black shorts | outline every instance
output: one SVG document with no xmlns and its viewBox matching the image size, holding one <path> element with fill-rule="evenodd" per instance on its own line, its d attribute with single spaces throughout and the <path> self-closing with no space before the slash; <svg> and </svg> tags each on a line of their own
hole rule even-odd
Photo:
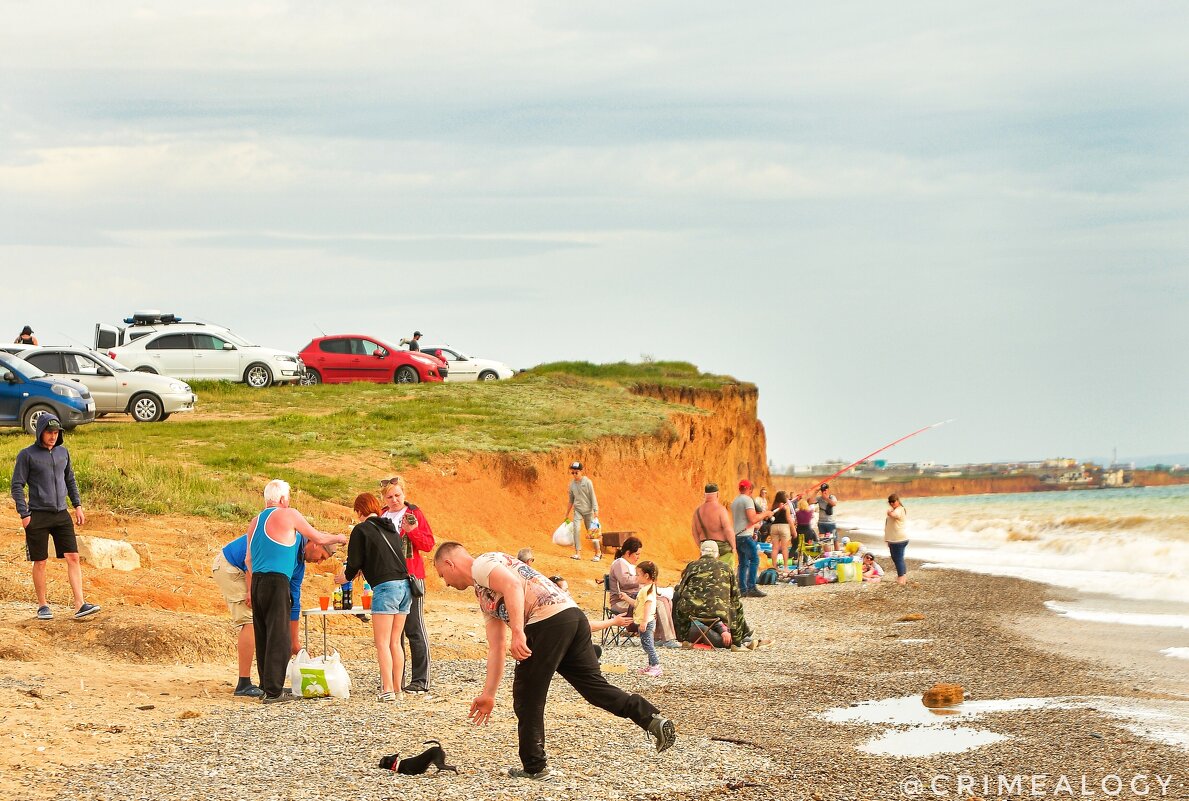
<svg viewBox="0 0 1189 801">
<path fill-rule="evenodd" d="M 30 511 L 30 522 L 25 531 L 27 560 L 35 562 L 48 560 L 48 547 L 49 537 L 53 538 L 57 558 L 62 559 L 67 553 L 78 553 L 77 543 L 73 521 L 68 511 L 55 512 L 37 511 Z"/>
</svg>

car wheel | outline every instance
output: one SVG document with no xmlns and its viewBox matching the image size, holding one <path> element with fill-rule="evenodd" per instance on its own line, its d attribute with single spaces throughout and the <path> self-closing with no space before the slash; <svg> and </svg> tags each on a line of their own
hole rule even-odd
<svg viewBox="0 0 1189 801">
<path fill-rule="evenodd" d="M 171 413 L 163 413 L 159 419 L 159 421 L 164 421 L 168 419 L 171 415 Z"/>
<path fill-rule="evenodd" d="M 305 372 L 300 379 L 299 383 L 303 386 L 314 386 L 322 383 L 322 379 L 317 370 L 307 367 Z"/>
<path fill-rule="evenodd" d="M 36 428 L 38 420 L 45 414 L 54 414 L 54 409 L 48 406 L 42 405 L 34 405 L 25 410 L 22 420 L 22 425 L 26 433 L 31 436 L 36 436 Z"/>
<path fill-rule="evenodd" d="M 135 368 L 136 372 L 146 373 L 155 375 L 158 374 L 156 370 L 146 366 L 142 366 Z"/>
<path fill-rule="evenodd" d="M 420 382 L 420 377 L 417 372 L 412 366 L 404 365 L 397 369 L 394 375 L 394 382 L 398 384 L 411 384 Z"/>
<path fill-rule="evenodd" d="M 254 363 L 247 368 L 244 377 L 244 382 L 254 388 L 265 388 L 270 386 L 273 382 L 273 376 L 271 371 L 266 365 L 259 363 Z"/>
<path fill-rule="evenodd" d="M 129 410 L 135 422 L 156 422 L 161 420 L 163 415 L 162 403 L 158 397 L 150 393 L 142 393 L 133 397 L 129 405 Z"/>
<path fill-rule="evenodd" d="M 494 371 L 489 370 L 485 370 L 478 375 L 478 380 L 483 381 L 493 381 L 498 379 L 498 374 Z"/>
</svg>

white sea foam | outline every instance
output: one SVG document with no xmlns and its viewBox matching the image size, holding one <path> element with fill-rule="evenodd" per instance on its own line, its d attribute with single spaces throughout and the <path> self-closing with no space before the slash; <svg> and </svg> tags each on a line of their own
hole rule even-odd
<svg viewBox="0 0 1189 801">
<path fill-rule="evenodd" d="M 1046 601 L 1045 606 L 1055 613 L 1073 619 L 1091 622 L 1137 626 L 1189 629 L 1189 615 L 1167 614 L 1149 614 L 1111 611 L 1071 607 L 1056 601 Z M 1180 649 L 1188 652 L 1189 649 Z"/>
<path fill-rule="evenodd" d="M 1073 493 L 1066 492 L 909 499 L 909 556 L 942 567 L 993 575 L 1013 576 L 1050 585 L 1130 599 L 1189 604 L 1189 582 L 1184 574 L 1189 558 L 1189 486 L 1133 490 Z M 883 506 L 875 502 L 856 502 L 841 510 L 844 522 L 873 537 L 881 537 Z"/>
</svg>

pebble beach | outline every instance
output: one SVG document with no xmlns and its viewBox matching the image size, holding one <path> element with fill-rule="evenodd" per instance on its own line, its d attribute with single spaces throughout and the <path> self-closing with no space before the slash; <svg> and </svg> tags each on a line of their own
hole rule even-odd
<svg viewBox="0 0 1189 801">
<path fill-rule="evenodd" d="M 644 659 L 638 647 L 609 647 L 602 662 L 611 682 L 647 696 L 679 725 L 676 746 L 659 756 L 637 727 L 586 705 L 560 678 L 554 682 L 547 711 L 547 749 L 555 775 L 548 783 L 508 779 L 504 773 L 517 762 L 509 677 L 503 685 L 492 724 L 476 729 L 466 721 L 467 707 L 482 683 L 483 663 L 474 650 L 442 649 L 434 667 L 434 692 L 385 705 L 374 700 L 378 686 L 363 638 L 343 650 L 353 679 L 352 698 L 303 700 L 272 706 L 214 698 L 194 715 L 154 722 L 146 746 L 125 757 L 47 776 L 35 762 L 13 775 L 1 792 L 4 798 L 119 799 L 393 799 L 536 798 L 546 799 L 767 798 L 847 799 L 1033 797 L 1038 775 L 1050 798 L 1097 788 L 1097 797 L 1189 798 L 1189 751 L 1165 718 L 1189 706 L 1184 696 L 1171 692 L 1152 674 L 1065 655 L 1031 640 L 1017 629 L 1020 621 L 1041 611 L 1054 590 L 1020 580 L 937 570 L 913 570 L 906 588 L 894 584 L 767 587 L 768 597 L 744 601 L 750 624 L 775 643 L 767 649 L 739 652 L 661 651 L 664 676 L 652 679 L 635 674 Z M 415 754 L 430 737 L 441 741 L 459 774 L 404 776 L 377 769 L 381 755 Z M 975 714 L 931 715 L 914 700 L 891 702 L 911 712 L 903 721 L 879 711 L 887 699 L 911 699 L 938 682 L 961 684 Z M 466 603 L 455 594 L 449 621 L 465 616 Z M 972 734 L 988 743 L 966 750 L 955 751 Z"/>
</svg>

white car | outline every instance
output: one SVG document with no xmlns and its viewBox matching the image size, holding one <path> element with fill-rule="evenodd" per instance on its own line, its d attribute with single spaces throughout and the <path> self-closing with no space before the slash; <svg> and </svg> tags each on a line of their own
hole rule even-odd
<svg viewBox="0 0 1189 801">
<path fill-rule="evenodd" d="M 504 363 L 486 359 L 471 357 L 451 346 L 421 346 L 421 352 L 430 354 L 445 360 L 448 365 L 447 382 L 467 381 L 483 381 L 512 378 L 514 370 Z"/>
<path fill-rule="evenodd" d="M 130 414 L 136 422 L 160 422 L 175 413 L 193 411 L 198 397 L 186 383 L 174 378 L 133 371 L 101 354 L 74 347 L 50 346 L 25 349 L 19 354 L 21 359 L 56 377 L 74 380 L 86 386 L 93 396 L 98 414 Z"/>
<path fill-rule="evenodd" d="M 245 383 L 254 388 L 268 387 L 274 383 L 296 383 L 306 371 L 300 357 L 295 353 L 258 346 L 225 329 L 199 324 L 178 323 L 169 325 L 108 350 L 107 355 L 130 369 L 189 380 L 225 380 Z"/>
</svg>

